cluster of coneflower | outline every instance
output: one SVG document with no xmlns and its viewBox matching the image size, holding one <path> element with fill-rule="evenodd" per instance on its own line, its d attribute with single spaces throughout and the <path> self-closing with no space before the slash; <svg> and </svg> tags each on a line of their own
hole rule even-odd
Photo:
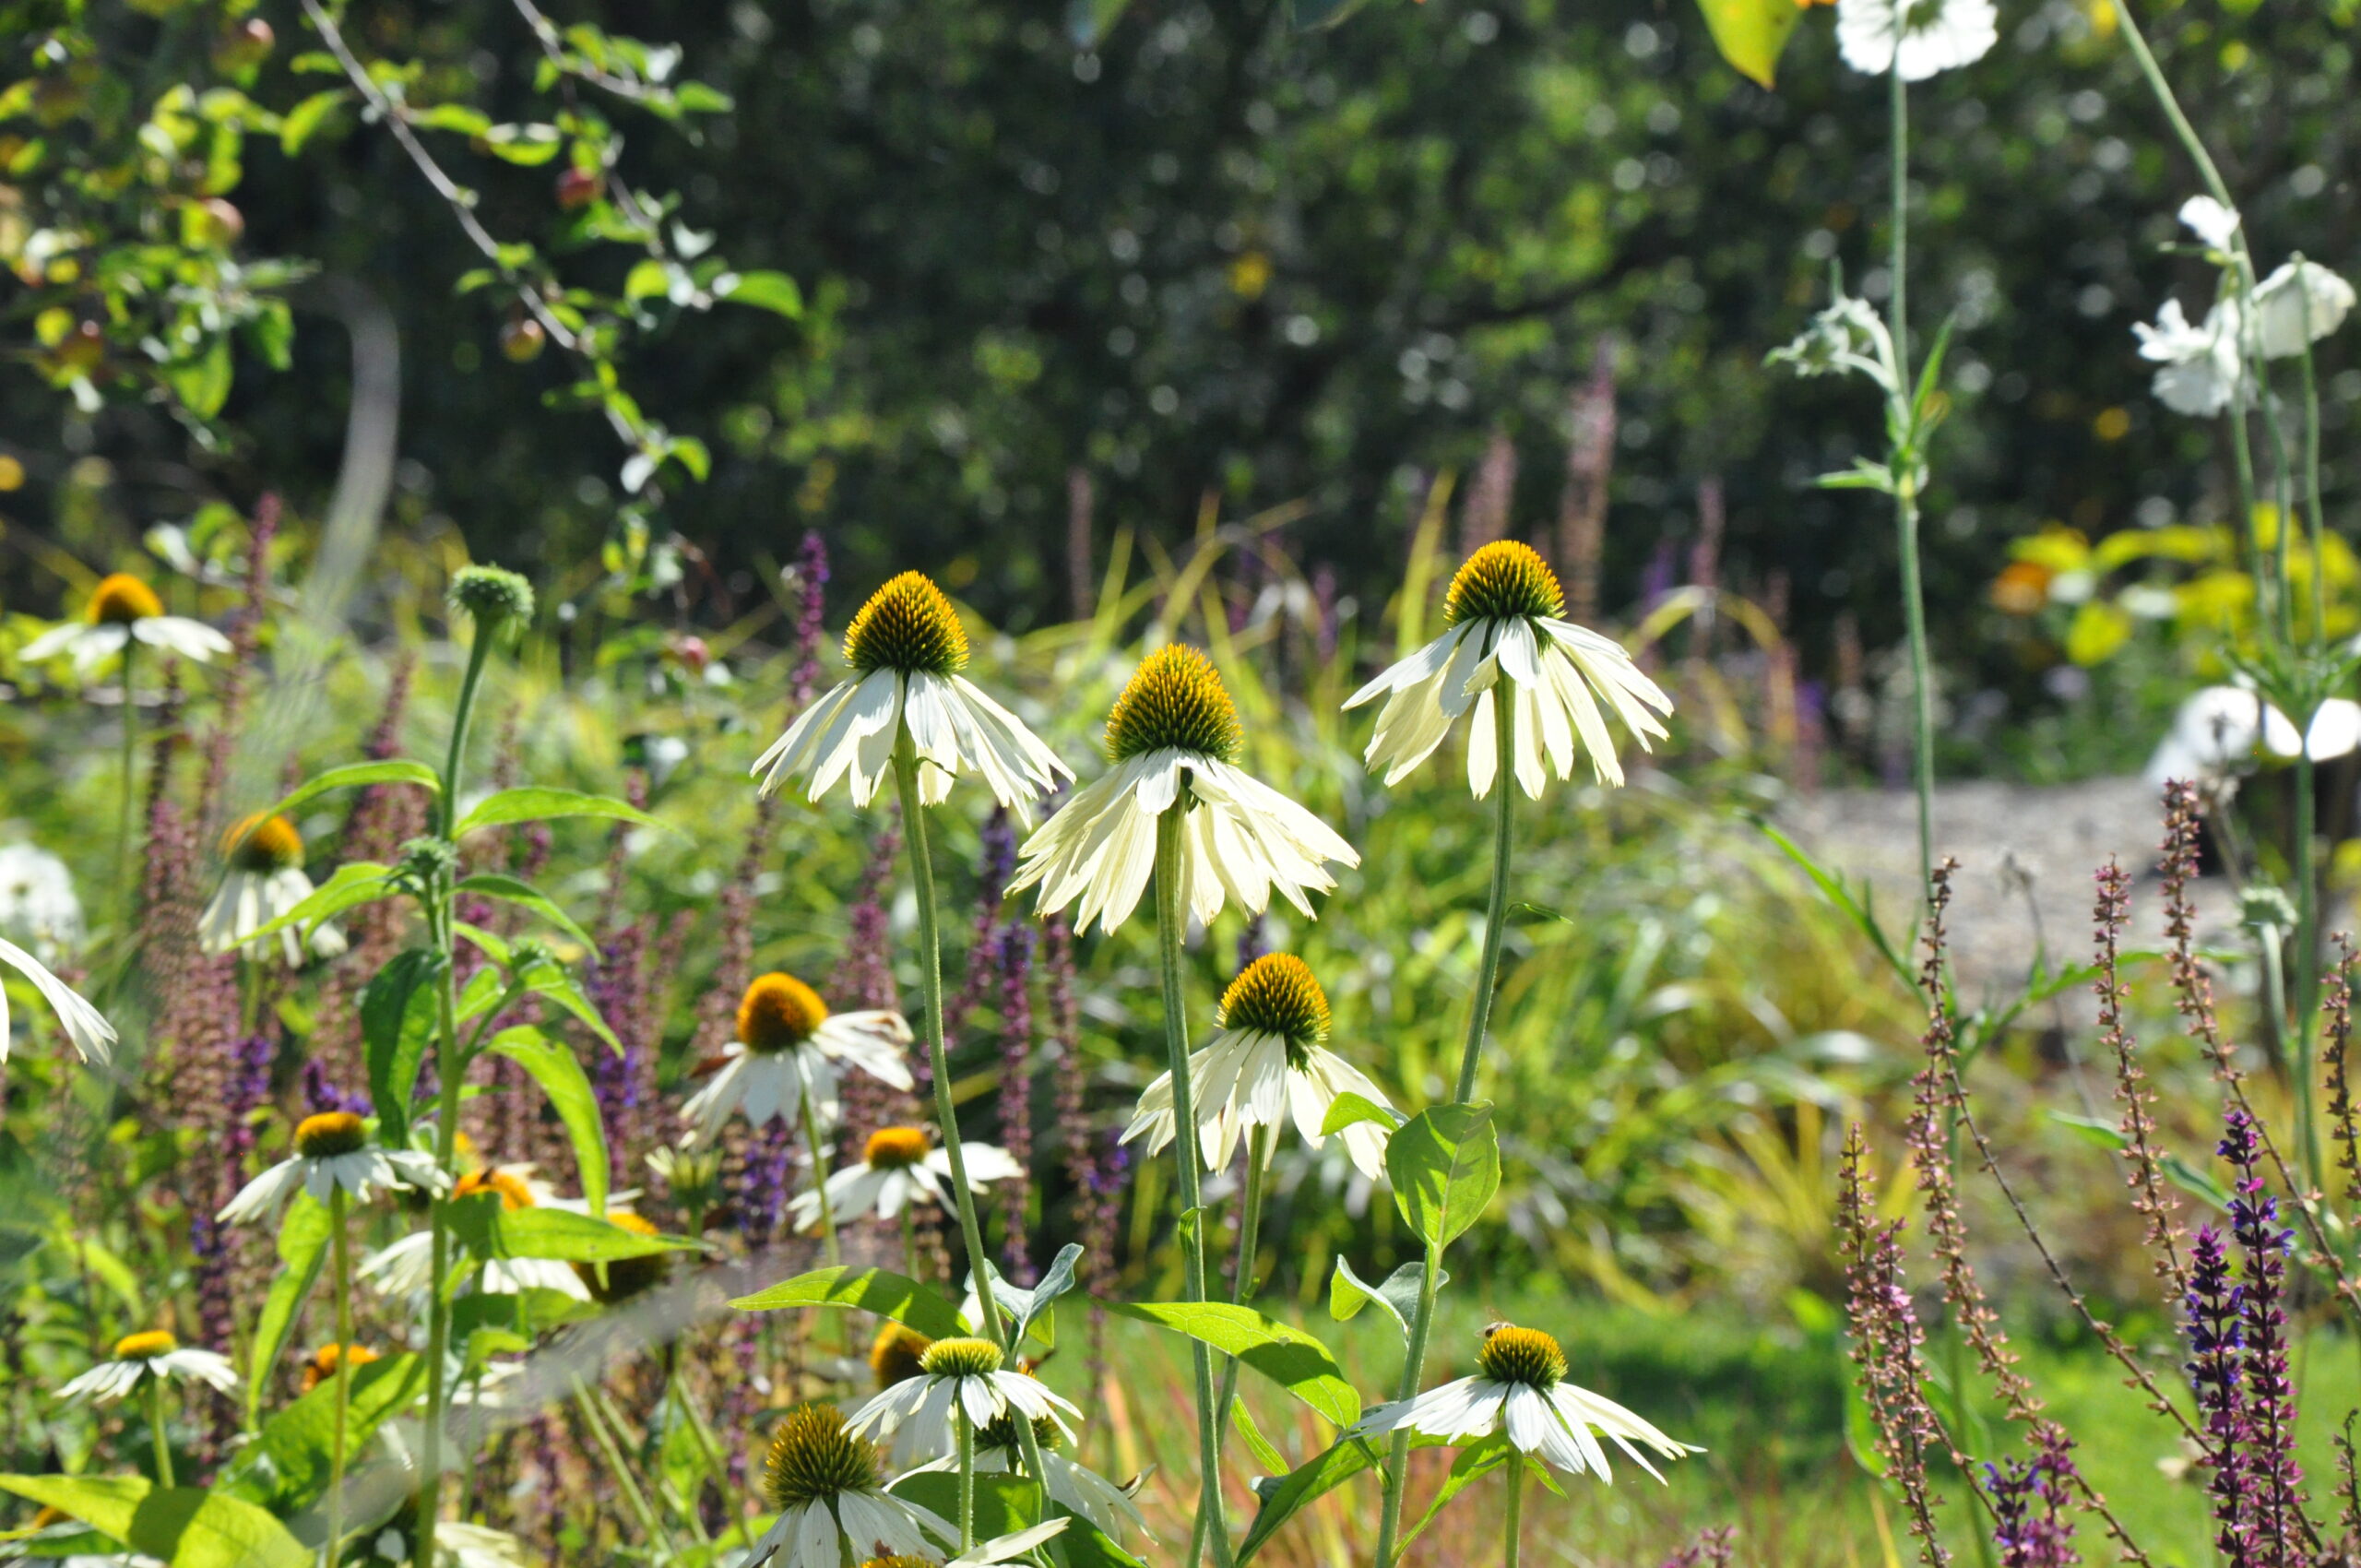
<svg viewBox="0 0 2361 1568">
<path fill-rule="evenodd" d="M 787 1210 L 837 1261 L 839 1230 L 858 1218 L 901 1226 L 908 1277 L 923 1278 L 917 1214 L 936 1209 L 955 1228 L 969 1273 L 959 1333 L 919 1343 L 899 1329 L 904 1372 L 859 1409 L 801 1406 L 777 1426 L 763 1476 L 774 1519 L 743 1561 L 834 1568 L 848 1561 L 991 1562 L 1026 1555 L 1068 1526 L 1121 1539 L 1146 1529 L 1129 1491 L 1062 1453 L 1084 1410 L 1041 1384 L 1021 1359 L 1028 1311 L 988 1262 L 978 1194 L 1024 1172 L 1006 1150 L 962 1137 L 945 1054 L 941 929 L 929 814 L 971 777 L 1019 818 L 1053 793 L 1061 802 L 1019 845 L 1008 885 L 1066 932 L 1117 935 L 1154 894 L 1167 1067 L 1143 1092 L 1121 1141 L 1173 1155 L 1181 1213 L 1203 1216 L 1205 1176 L 1247 1158 L 1240 1222 L 1251 1252 L 1268 1169 L 1287 1129 L 1315 1148 L 1334 1136 L 1366 1178 L 1396 1180 L 1390 1145 L 1407 1117 L 1343 1050 L 1322 983 L 1298 956 L 1267 952 L 1249 961 L 1217 999 L 1209 1037 L 1192 1039 L 1181 957 L 1190 929 L 1233 907 L 1259 917 L 1277 897 L 1308 919 L 1359 857 L 1335 828 L 1252 771 L 1247 729 L 1211 659 L 1185 645 L 1152 649 L 1116 698 L 1105 727 L 1105 771 L 1089 782 L 965 673 L 969 646 L 958 614 L 932 582 L 908 572 L 881 588 L 852 619 L 842 646 L 848 678 L 816 696 L 753 766 L 765 798 L 792 780 L 817 804 L 839 790 L 860 807 L 892 782 L 917 909 L 920 1007 L 836 1006 L 803 979 L 774 971 L 746 980 L 709 1075 L 680 1108 L 677 1143 L 653 1163 L 677 1194 L 705 1187 L 734 1123 L 804 1145 L 810 1176 Z M 1347 708 L 1382 700 L 1366 757 L 1391 785 L 1465 728 L 1469 790 L 1491 803 L 1494 856 L 1485 944 L 1453 1095 L 1443 1107 L 1471 1127 L 1514 863 L 1511 778 L 1531 799 L 1585 758 L 1601 782 L 1620 783 L 1614 726 L 1648 743 L 1671 704 L 1614 640 L 1566 621 L 1556 577 L 1527 546 L 1505 541 L 1479 549 L 1450 584 L 1443 633 L 1351 695 Z M 528 1166 L 469 1163 L 455 1138 L 465 1058 L 436 1091 L 433 1152 L 395 1137 L 353 1109 L 322 1109 L 295 1129 L 292 1151 L 221 1205 L 218 1224 L 257 1225 L 303 1191 L 328 1212 L 338 1331 L 308 1374 L 337 1398 L 329 1558 L 339 1539 L 347 1395 L 372 1353 L 355 1341 L 349 1290 L 356 1279 L 414 1307 L 431 1327 L 426 1468 L 439 1474 L 442 1411 L 504 1398 L 484 1378 L 453 1389 L 444 1345 L 454 1286 L 618 1303 L 664 1277 L 662 1254 L 629 1253 L 575 1265 L 482 1250 L 452 1229 L 454 1206 L 481 1195 L 504 1214 L 574 1209 L 653 1237 L 618 1193 L 564 1199 Z M 1385 1443 L 1380 1562 L 1396 1554 L 1406 1455 L 1413 1438 L 1499 1448 L 1507 1479 L 1505 1553 L 1516 1561 L 1527 1468 L 1608 1476 L 1609 1443 L 1640 1466 L 1691 1451 L 1632 1413 L 1576 1385 L 1558 1341 L 1536 1329 L 1498 1324 L 1481 1345 L 1475 1376 L 1422 1387 L 1444 1250 L 1465 1226 L 1427 1239 L 1416 1289 L 1399 1303 L 1410 1347 L 1396 1398 L 1365 1412 L 1340 1441 Z M 326 909 L 357 874 L 314 886 L 294 823 L 264 812 L 226 830 L 221 881 L 194 925 L 203 951 L 291 968 L 345 948 Z M 1192 1340 L 1201 1496 L 1189 1560 L 1235 1561 L 1221 1480 L 1240 1362 Z M 161 1388 L 174 1377 L 236 1388 L 229 1362 L 155 1334 L 135 1336 L 70 1389 L 77 1396 L 149 1396 L 161 1482 L 170 1485 Z M 455 739 L 435 827 L 366 876 L 418 893 L 433 921 L 454 885 L 448 802 L 462 747 Z M 512 575 L 471 567 L 451 597 L 479 627 L 462 712 L 493 634 L 530 616 L 530 592 Z M 203 659 L 217 650 L 127 588 L 101 594 L 89 626 L 125 628 L 101 653 L 146 643 Z M 1038 1482 L 1055 1516 L 986 1541 L 976 1532 L 976 1477 L 996 1473 Z M 932 1095 L 932 1120 L 875 1127 L 852 1162 L 830 1170 L 856 1087 Z M 433 1225 L 354 1262 L 346 1255 L 346 1216 L 387 1192 L 408 1193 Z M 27 952 L 0 944 L 52 1002 L 78 1051 L 103 1053 L 110 1026 Z M 516 992 L 547 963 L 533 947 L 468 928 Z M 1180 1227 L 1184 1305 L 1213 1300 L 1201 1218 Z M 956 1507 L 930 1511 L 902 1493 L 897 1476 L 941 1470 L 957 1477 Z M 419 1501 L 419 1553 L 433 1537 L 432 1489 Z M 584 1419 L 611 1442 L 593 1400 Z"/>
</svg>

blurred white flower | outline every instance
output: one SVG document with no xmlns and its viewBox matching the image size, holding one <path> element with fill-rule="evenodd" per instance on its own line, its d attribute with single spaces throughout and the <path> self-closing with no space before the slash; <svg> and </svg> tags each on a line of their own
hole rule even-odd
<svg viewBox="0 0 2361 1568">
<path fill-rule="evenodd" d="M 839 1110 L 838 1087 L 845 1069 L 855 1068 L 897 1089 L 909 1090 L 914 1083 L 901 1053 L 913 1038 L 905 1017 L 887 1009 L 832 1013 L 814 991 L 797 978 L 776 971 L 756 977 L 744 992 L 737 1014 L 737 1036 L 723 1048 L 723 1063 L 709 1082 L 682 1108 L 690 1148 L 711 1146 L 732 1113 L 741 1110 L 756 1127 L 777 1119 L 796 1126 L 809 1095 L 820 1123 L 834 1124 Z"/>
<path fill-rule="evenodd" d="M 214 1351 L 181 1347 L 173 1334 L 161 1330 L 135 1333 L 117 1342 L 113 1360 L 101 1362 L 61 1387 L 57 1397 L 70 1403 L 87 1400 L 106 1404 L 127 1396 L 149 1378 L 170 1380 L 195 1379 L 226 1394 L 235 1389 L 239 1380 L 231 1360 Z"/>
<path fill-rule="evenodd" d="M 2177 298 L 2165 301 L 2154 324 L 2135 323 L 2140 356 L 2161 366 L 2151 382 L 2153 394 L 2175 412 L 2207 417 L 2223 412 L 2239 394 L 2243 380 L 2237 339 L 2239 316 L 2235 300 L 2218 300 L 2201 326 L 2189 325 Z"/>
<path fill-rule="evenodd" d="M 879 1129 L 867 1141 L 862 1160 L 834 1172 L 824 1184 L 833 1221 L 839 1226 L 871 1216 L 889 1221 L 920 1199 L 943 1206 L 951 1174 L 949 1150 L 933 1146 L 924 1128 L 898 1126 Z M 962 1146 L 967 1180 L 976 1187 L 1021 1175 L 1023 1168 L 1001 1147 L 967 1140 Z M 800 1230 L 817 1223 L 820 1211 L 820 1192 L 809 1189 L 791 1199 L 792 1224 Z"/>
<path fill-rule="evenodd" d="M 63 982 L 36 957 L 4 939 L 0 939 L 0 961 L 19 970 L 51 1005 L 81 1060 L 107 1061 L 117 1033 L 93 1005 Z M 0 1062 L 6 1061 L 11 1033 L 6 989 L 0 986 Z"/>
<path fill-rule="evenodd" d="M 355 1203 L 366 1202 L 377 1189 L 404 1186 L 440 1194 L 449 1182 L 431 1154 L 412 1150 L 387 1150 L 373 1144 L 363 1120 L 350 1112 L 332 1111 L 306 1117 L 296 1128 L 294 1155 L 250 1181 L 217 1216 L 223 1223 L 239 1224 L 268 1218 L 299 1188 L 325 1205 L 337 1189 L 344 1190 Z"/>
<path fill-rule="evenodd" d="M 0 932 L 20 941 L 46 962 L 54 961 L 61 948 L 77 944 L 83 933 L 83 914 L 68 868 L 55 856 L 33 845 L 18 843 L 0 847 Z"/>
<path fill-rule="evenodd" d="M 2284 263 L 2257 286 L 2254 294 L 2256 329 L 2261 353 L 2267 359 L 2286 359 L 2300 356 L 2309 344 L 2326 339 L 2342 326 L 2355 302 L 2355 290 L 2343 276 L 2315 263 L 2298 258 Z"/>
<path fill-rule="evenodd" d="M 113 574 L 100 581 L 80 621 L 60 624 L 25 646 L 18 656 L 29 664 L 70 652 L 77 674 L 87 674 L 107 657 L 121 652 L 133 640 L 200 663 L 232 650 L 227 636 L 203 623 L 163 613 L 162 604 L 149 586 L 127 574 Z"/>
<path fill-rule="evenodd" d="M 1886 75 L 1897 70 L 1897 36 L 1899 41 L 1899 73 L 1904 81 L 1917 81 L 1980 59 L 1997 42 L 1997 11 L 1991 0 L 1837 0 L 1837 37 L 1845 64 L 1867 74 Z"/>
<path fill-rule="evenodd" d="M 199 919 L 199 938 L 205 951 L 213 955 L 241 948 L 247 958 L 262 962 L 274 950 L 290 968 L 301 966 L 306 952 L 324 959 L 345 953 L 348 940 L 331 921 L 314 922 L 307 940 L 297 923 L 281 928 L 269 947 L 254 933 L 295 909 L 316 889 L 303 868 L 305 850 L 300 833 L 284 816 L 257 814 L 235 823 L 223 836 L 222 849 L 229 865 L 223 880 Z"/>
<path fill-rule="evenodd" d="M 2185 200 L 2177 214 L 2179 220 L 2210 248 L 2218 252 L 2226 252 L 2241 222 L 2239 215 L 2213 197 L 2200 195 Z"/>
<path fill-rule="evenodd" d="M 2171 727 L 2152 754 L 2142 776 L 2155 788 L 2171 779 L 2211 779 L 2234 775 L 2256 760 L 2258 747 L 2272 756 L 2292 760 L 2299 752 L 2298 733 L 2292 719 L 2248 689 L 2225 684 L 2204 687 L 2183 701 Z M 2336 697 L 2324 702 L 2299 745 L 2316 762 L 2331 760 L 2361 748 L 2361 704 Z"/>
</svg>

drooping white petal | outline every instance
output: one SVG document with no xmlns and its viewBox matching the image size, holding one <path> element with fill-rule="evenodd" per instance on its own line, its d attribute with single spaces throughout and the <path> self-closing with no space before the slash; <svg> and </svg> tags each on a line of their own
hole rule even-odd
<svg viewBox="0 0 2361 1568">
<path fill-rule="evenodd" d="M 0 960 L 20 971 L 50 1004 L 77 1055 L 84 1061 L 107 1062 L 117 1035 L 114 1029 L 92 1004 L 69 987 L 30 953 L 0 938 Z M 9 1027 L 5 993 L 0 993 L 0 1063 L 7 1060 Z"/>
</svg>

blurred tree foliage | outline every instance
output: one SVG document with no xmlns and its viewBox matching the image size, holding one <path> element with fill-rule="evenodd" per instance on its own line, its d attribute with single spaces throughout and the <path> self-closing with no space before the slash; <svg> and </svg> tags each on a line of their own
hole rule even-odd
<svg viewBox="0 0 2361 1568">
<path fill-rule="evenodd" d="M 152 363 L 101 410 L 77 406 L 37 322 L 60 302 L 14 252 L 0 428 L 30 482 L 6 507 L 23 523 L 63 518 L 78 459 L 107 458 L 121 515 L 141 523 L 275 487 L 317 510 L 338 472 L 350 365 L 338 315 L 362 290 L 390 308 L 404 354 L 397 517 L 452 520 L 481 551 L 566 564 L 605 539 L 678 529 L 692 577 L 745 597 L 809 524 L 827 529 L 854 584 L 916 560 L 1012 624 L 1065 613 L 1070 473 L 1094 484 L 1098 567 L 1119 526 L 1174 545 L 1204 516 L 1308 502 L 1284 539 L 1369 603 L 1393 589 L 1419 472 L 1471 468 L 1498 432 L 1520 456 L 1511 526 L 1536 537 L 1555 527 L 1574 391 L 1611 344 L 1621 413 L 1606 561 L 1610 606 L 1681 560 L 1708 475 L 1728 496 L 1724 581 L 1759 595 L 1784 578 L 1810 670 L 1848 609 L 1873 649 L 1898 636 L 1884 521 L 1868 499 L 1808 487 L 1874 435 L 1875 410 L 1844 386 L 1797 384 L 1761 364 L 1824 296 L 1832 263 L 1877 298 L 1886 132 L 1883 88 L 1837 63 L 1825 10 L 1807 14 L 1768 92 L 1722 64 L 1693 8 L 1629 0 L 1448 0 L 1366 6 L 1334 29 L 1298 30 L 1281 0 L 1138 0 L 1111 18 L 962 0 L 582 4 L 550 15 L 679 48 L 563 70 L 516 0 L 355 0 L 338 14 L 355 52 L 448 129 L 422 129 L 499 242 L 534 248 L 481 289 L 485 259 L 399 146 L 346 93 L 286 152 L 285 117 L 339 83 L 297 5 L 16 0 L 0 7 L 11 50 L 0 230 L 22 235 L 58 190 L 60 145 L 96 138 L 94 102 L 136 124 L 166 92 L 240 90 L 279 133 L 248 136 L 233 179 L 182 148 L 160 184 L 108 196 L 160 241 L 228 267 L 309 263 L 287 334 L 273 303 L 230 338 L 236 368 L 217 410 L 192 421 Z M 2202 294 L 2202 264 L 2162 253 L 2190 179 L 2118 41 L 2111 0 L 2008 5 L 1999 51 L 1916 91 L 1915 303 L 1961 319 L 1929 517 L 1940 650 L 2000 681 L 2024 652 L 1980 635 L 2004 540 L 2055 519 L 2090 532 L 2224 515 L 2206 431 L 2153 405 L 2129 330 L 2176 287 Z M 2268 255 L 2294 249 L 2355 272 L 2351 18 L 2335 4 L 2195 1 L 2142 13 Z M 710 447 L 710 478 L 668 464 L 634 515 L 620 444 L 578 388 L 605 375 L 655 430 Z M 2331 507 L 2349 510 L 2355 357 L 2338 343 L 2326 356 Z M 587 357 L 516 341 L 542 278 L 597 340 Z M 277 33 L 267 59 L 225 63 L 221 41 L 253 19 Z M 734 276 L 763 276 L 767 311 L 709 311 Z M 664 113 L 628 87 L 694 78 L 697 101 Z M 184 219 L 205 198 L 235 204 L 238 234 Z M 553 158 L 516 157 L 549 125 Z"/>
</svg>

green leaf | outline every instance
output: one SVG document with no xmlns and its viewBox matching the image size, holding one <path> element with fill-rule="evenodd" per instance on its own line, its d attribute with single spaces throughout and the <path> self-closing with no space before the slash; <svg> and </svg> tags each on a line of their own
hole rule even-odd
<svg viewBox="0 0 2361 1568">
<path fill-rule="evenodd" d="M 528 992 L 552 1003 L 592 1031 L 620 1056 L 623 1049 L 619 1039 L 586 993 L 573 971 L 551 959 L 529 966 L 517 975 Z"/>
<path fill-rule="evenodd" d="M 324 1493 L 330 1475 L 336 1390 L 331 1377 L 279 1411 L 223 1472 L 219 1484 L 257 1493 L 255 1500 L 284 1517 L 308 1506 Z M 352 1368 L 347 1420 L 348 1455 L 358 1452 L 381 1423 L 408 1409 L 424 1389 L 425 1362 L 420 1356 L 404 1352 Z"/>
<path fill-rule="evenodd" d="M 258 1419 L 260 1404 L 302 1309 L 321 1273 L 330 1238 L 329 1211 L 306 1193 L 298 1193 L 292 1200 L 280 1225 L 276 1245 L 279 1265 L 257 1318 L 245 1381 L 246 1420 L 250 1428 Z"/>
<path fill-rule="evenodd" d="M 231 1496 L 186 1488 L 158 1490 L 147 1479 L 0 1475 L 0 1488 L 68 1515 L 125 1543 L 130 1550 L 161 1559 L 172 1568 L 309 1568 L 314 1557 L 275 1517 L 253 1504 Z"/>
<path fill-rule="evenodd" d="M 562 138 L 557 127 L 547 125 L 492 125 L 480 138 L 492 154 L 505 161 L 521 166 L 540 166 L 552 160 L 561 148 Z"/>
<path fill-rule="evenodd" d="M 1366 1306 L 1376 1305 L 1393 1323 L 1407 1341 L 1423 1278 L 1423 1263 L 1415 1261 L 1403 1264 L 1382 1282 L 1373 1287 L 1361 1280 L 1340 1253 L 1330 1283 L 1329 1302 L 1332 1318 L 1340 1322 L 1351 1320 Z M 1440 1272 L 1438 1286 L 1448 1282 L 1448 1272 Z"/>
<path fill-rule="evenodd" d="M 1380 1467 L 1383 1458 L 1373 1441 L 1347 1437 L 1262 1490 L 1263 1504 L 1234 1559 L 1240 1568 L 1290 1519 L 1311 1503 L 1359 1474 Z M 1443 1445 L 1446 1440 L 1413 1432 L 1409 1446 L 1416 1449 Z"/>
<path fill-rule="evenodd" d="M 1326 1348 L 1311 1336 L 1245 1306 L 1217 1302 L 1125 1303 L 1101 1301 L 1106 1310 L 1134 1320 L 1166 1327 L 1199 1340 L 1279 1384 L 1327 1420 L 1340 1427 L 1350 1426 L 1361 1414 L 1359 1395 L 1344 1377 Z"/>
<path fill-rule="evenodd" d="M 441 787 L 439 777 L 423 764 L 405 758 L 340 766 L 313 777 L 267 809 L 262 815 L 288 815 L 321 794 L 338 790 L 388 783 L 414 784 L 439 794 Z"/>
<path fill-rule="evenodd" d="M 1765 89 L 1773 88 L 1778 59 L 1805 10 L 1793 0 L 1698 0 L 1718 52 L 1730 65 Z"/>
<path fill-rule="evenodd" d="M 1913 993 L 1917 990 L 1918 977 L 1886 935 L 1866 894 L 1857 899 L 1841 876 L 1823 868 L 1793 838 L 1761 816 L 1750 816 L 1753 826 L 1809 878 L 1830 902 L 1867 937 L 1898 980 Z"/>
<path fill-rule="evenodd" d="M 481 1249 L 483 1255 L 575 1262 L 611 1262 L 664 1252 L 696 1250 L 698 1242 L 684 1237 L 640 1234 L 596 1216 L 542 1207 L 501 1212 L 494 1204 L 487 1225 L 489 1245 Z"/>
<path fill-rule="evenodd" d="M 432 949 L 412 949 L 397 956 L 364 986 L 359 1005 L 372 1097 L 379 1123 L 381 1141 L 395 1148 L 407 1145 L 411 1097 L 437 1020 L 437 992 L 446 959 Z"/>
<path fill-rule="evenodd" d="M 765 1311 L 801 1307 L 839 1307 L 864 1310 L 904 1324 L 931 1338 L 956 1337 L 972 1332 L 953 1303 L 931 1286 L 887 1270 L 835 1266 L 802 1274 L 766 1289 L 731 1301 L 734 1310 Z"/>
<path fill-rule="evenodd" d="M 575 1156 L 584 1198 L 594 1215 L 604 1215 L 611 1171 L 603 1123 L 591 1082 L 569 1046 L 532 1026 L 520 1026 L 501 1031 L 490 1040 L 488 1049 L 518 1063 L 540 1085 L 564 1126 Z"/>
<path fill-rule="evenodd" d="M 1054 1348 L 1054 1334 L 1049 1329 L 1049 1312 L 1058 1298 L 1074 1289 L 1076 1265 L 1085 1250 L 1080 1243 L 1070 1242 L 1063 1246 L 1038 1284 L 1030 1289 L 1011 1285 L 988 1260 L 985 1266 L 991 1269 L 995 1301 L 1003 1316 L 1011 1320 L 1014 1339 L 1022 1339 L 1028 1331 L 1036 1331 L 1044 1347 Z"/>
<path fill-rule="evenodd" d="M 604 818 L 659 828 L 667 825 L 621 800 L 557 788 L 522 787 L 498 791 L 477 805 L 455 829 L 454 838 L 491 826 L 571 817 Z"/>
<path fill-rule="evenodd" d="M 1399 1127 L 1386 1147 L 1386 1168 L 1398 1208 L 1415 1234 L 1432 1246 L 1446 1246 L 1476 1223 L 1498 1187 L 1500 1170 L 1497 1137 L 1489 1104 L 1432 1106 Z"/>
<path fill-rule="evenodd" d="M 282 118 L 279 134 L 283 154 L 291 158 L 299 155 L 304 146 L 325 123 L 329 113 L 346 101 L 349 95 L 348 89 L 337 88 L 314 94 L 303 100 Z"/>
<path fill-rule="evenodd" d="M 563 909 L 529 885 L 517 878 L 496 873 L 480 873 L 464 878 L 457 884 L 457 890 L 514 904 L 535 914 L 583 947 L 595 949 L 597 944 Z"/>
<path fill-rule="evenodd" d="M 1255 1421 L 1246 1402 L 1241 1398 L 1233 1402 L 1232 1412 L 1239 1431 L 1256 1460 L 1274 1475 L 1284 1475 L 1291 1468 L 1285 1457 L 1261 1431 Z"/>
<path fill-rule="evenodd" d="M 1439 1515 L 1444 1505 L 1468 1484 L 1503 1469 L 1511 1462 L 1524 1463 L 1553 1493 L 1560 1491 L 1543 1464 L 1517 1455 L 1505 1433 L 1495 1433 L 1462 1450 L 1424 1515 L 1402 1538 L 1401 1544 L 1405 1549 Z"/>
<path fill-rule="evenodd" d="M 1038 1482 L 1009 1474 L 981 1473 L 975 1476 L 975 1533 L 980 1539 L 1014 1533 L 1041 1522 L 1045 1501 Z M 890 1492 L 955 1523 L 958 1518 L 959 1479 L 955 1473 L 938 1470 L 909 1474 L 888 1488 Z"/>
<path fill-rule="evenodd" d="M 445 130 L 470 137 L 485 135 L 492 127 L 490 117 L 481 111 L 464 104 L 446 103 L 407 112 L 406 117 L 411 125 L 425 128 Z"/>
<path fill-rule="evenodd" d="M 314 926 L 348 910 L 386 897 L 395 890 L 391 868 L 376 862 L 358 861 L 341 864 L 328 879 L 286 912 L 254 930 L 248 941 L 259 942 L 291 927 Z M 301 932 L 308 940 L 310 932 Z"/>
<path fill-rule="evenodd" d="M 1331 1136 L 1360 1123 L 1376 1123 L 1391 1132 L 1400 1127 L 1406 1119 L 1401 1112 L 1354 1092 L 1349 1091 L 1337 1095 L 1325 1115 L 1321 1131 L 1323 1138 Z"/>
<path fill-rule="evenodd" d="M 770 311 L 790 319 L 800 319 L 803 313 L 803 302 L 799 287 L 791 277 L 782 272 L 757 270 L 734 275 L 734 279 L 726 290 L 717 289 L 718 296 L 729 302 Z"/>
</svg>

